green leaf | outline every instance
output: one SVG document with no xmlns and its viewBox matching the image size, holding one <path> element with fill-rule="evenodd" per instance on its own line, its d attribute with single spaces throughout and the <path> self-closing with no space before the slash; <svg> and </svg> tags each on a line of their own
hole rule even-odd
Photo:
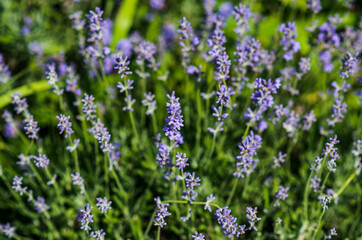
<svg viewBox="0 0 362 240">
<path fill-rule="evenodd" d="M 113 36 L 113 40 L 111 46 L 113 48 L 114 48 L 119 40 L 128 36 L 128 33 L 133 23 L 137 5 L 138 5 L 138 0 L 124 0 L 118 12 L 114 23 Z"/>
<path fill-rule="evenodd" d="M 11 90 L 4 94 L 0 96 L 0 109 L 11 103 L 11 95 L 15 93 L 16 91 L 22 96 L 20 97 L 25 97 L 34 93 L 46 90 L 52 87 L 46 83 L 48 82 L 45 80 L 41 80 L 43 81 L 34 82 L 29 85 L 22 86 L 18 88 Z"/>
</svg>

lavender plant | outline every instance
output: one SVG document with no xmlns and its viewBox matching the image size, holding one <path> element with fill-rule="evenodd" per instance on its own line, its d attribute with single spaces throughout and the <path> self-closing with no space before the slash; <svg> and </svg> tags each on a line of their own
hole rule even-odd
<svg viewBox="0 0 362 240">
<path fill-rule="evenodd" d="M 360 175 L 362 167 L 361 59 L 362 37 L 359 1 L 335 1 L 319 0 L 297 1 L 253 1 L 239 2 L 207 0 L 97 1 L 4 1 L 0 3 L 0 83 L 0 196 L 0 239 L 180 239 L 184 240 L 219 239 L 360 239 L 362 226 L 360 217 L 362 198 Z"/>
</svg>

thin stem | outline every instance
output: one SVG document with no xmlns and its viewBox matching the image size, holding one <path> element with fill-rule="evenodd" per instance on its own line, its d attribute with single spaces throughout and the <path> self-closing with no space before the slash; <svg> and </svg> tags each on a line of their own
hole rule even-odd
<svg viewBox="0 0 362 240">
<path fill-rule="evenodd" d="M 337 197 L 342 194 L 343 191 L 347 188 L 350 183 L 355 177 L 358 171 L 358 169 L 352 174 L 351 175 L 344 184 L 337 192 L 333 197 L 332 200 L 336 198 Z"/>
<path fill-rule="evenodd" d="M 154 133 L 155 137 L 156 136 L 158 132 L 157 124 L 157 120 L 155 114 L 152 114 L 152 121 Z"/>
<path fill-rule="evenodd" d="M 35 175 L 38 181 L 41 185 L 44 190 L 48 189 L 47 188 L 43 180 L 39 174 L 37 170 L 33 164 L 34 163 L 30 162 L 29 165 L 31 169 Z"/>
<path fill-rule="evenodd" d="M 80 171 L 78 159 L 77 149 L 74 149 L 74 151 L 72 153 L 75 161 L 75 165 L 76 171 L 80 173 Z M 70 136 L 68 138 L 70 146 L 71 145 L 73 145 L 72 137 Z"/>
<path fill-rule="evenodd" d="M 157 234 L 157 238 L 155 239 L 160 240 L 161 227 L 158 227 Z"/>
<path fill-rule="evenodd" d="M 62 207 L 64 207 L 64 203 L 63 198 L 62 198 L 60 193 L 60 189 L 58 185 L 53 177 L 50 173 L 47 167 L 45 170 L 45 172 L 50 181 L 53 181 L 54 189 L 55 187 L 56 194 L 60 203 Z"/>
<path fill-rule="evenodd" d="M 238 178 L 234 180 L 234 184 L 230 195 L 229 196 L 229 197 L 226 203 L 226 206 L 230 206 L 228 205 L 230 204 L 233 197 L 235 193 L 236 187 L 237 187 L 239 178 Z"/>
<path fill-rule="evenodd" d="M 243 191 L 241 195 L 241 198 L 243 198 L 245 194 L 249 184 L 250 179 L 250 175 L 248 176 L 247 176 Z"/>
<path fill-rule="evenodd" d="M 150 219 L 146 229 L 144 233 L 144 239 L 148 234 L 152 225 L 153 219 L 155 217 L 156 213 L 156 211 L 154 211 L 151 217 L 151 219 Z"/>
<path fill-rule="evenodd" d="M 108 171 L 109 173 L 107 166 L 107 156 L 105 156 L 109 154 L 105 153 L 104 156 L 104 163 L 105 179 L 104 177 L 105 183 L 105 190 L 107 198 L 109 198 L 109 180 Z"/>
<path fill-rule="evenodd" d="M 325 208 L 324 208 L 322 213 L 319 219 L 317 227 L 313 235 L 312 239 L 315 239 L 318 232 L 321 226 L 321 222 L 325 212 Z"/>
<path fill-rule="evenodd" d="M 304 208 L 304 220 L 307 221 L 308 221 L 308 203 L 309 199 L 308 197 L 309 193 L 309 189 L 310 181 L 312 177 L 313 173 L 313 172 L 312 170 L 308 178 L 306 186 L 304 192 L 303 202 Z"/>
</svg>

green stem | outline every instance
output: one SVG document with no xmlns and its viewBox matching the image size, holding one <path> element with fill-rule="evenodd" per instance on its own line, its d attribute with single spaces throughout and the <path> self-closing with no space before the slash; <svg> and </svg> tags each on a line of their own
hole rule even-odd
<svg viewBox="0 0 362 240">
<path fill-rule="evenodd" d="M 352 175 L 351 173 L 351 175 L 344 184 L 337 192 L 333 197 L 332 200 L 336 198 L 337 197 L 342 194 L 343 191 L 347 188 L 350 183 L 355 177 L 358 171 L 357 169 Z"/>
<path fill-rule="evenodd" d="M 310 181 L 312 177 L 313 173 L 313 172 L 312 170 L 308 178 L 306 186 L 304 192 L 303 202 L 304 208 L 304 220 L 308 222 L 308 203 L 309 199 L 308 197 L 309 193 L 309 189 Z"/>
<path fill-rule="evenodd" d="M 45 170 L 45 172 L 50 181 L 54 180 L 53 184 L 56 192 L 57 198 L 58 196 L 58 201 L 59 201 L 62 207 L 64 207 L 64 202 L 62 197 L 60 193 L 60 189 L 57 183 L 53 178 L 53 177 L 50 173 L 47 167 Z"/>
<path fill-rule="evenodd" d="M 226 206 L 230 206 L 228 205 L 230 204 L 233 197 L 235 193 L 236 188 L 238 183 L 239 178 L 237 178 L 234 180 L 234 184 L 230 195 L 229 196 L 229 197 L 226 203 Z"/>
<path fill-rule="evenodd" d="M 243 191 L 241 195 L 241 198 L 243 198 L 245 194 L 249 184 L 250 179 L 250 175 L 248 176 L 247 176 Z"/>
<path fill-rule="evenodd" d="M 75 150 L 72 152 L 74 158 L 76 171 L 80 173 L 80 171 L 78 159 L 77 149 L 73 149 Z M 71 145 L 73 145 L 72 137 L 70 136 L 68 138 L 70 146 Z"/>
<path fill-rule="evenodd" d="M 30 162 L 29 165 L 31 169 L 35 175 L 38 181 L 41 185 L 44 190 L 48 189 L 47 188 L 43 180 L 39 174 L 37 170 L 33 164 L 34 163 Z"/>
<path fill-rule="evenodd" d="M 154 211 L 151 217 L 151 219 L 150 219 L 146 229 L 144 233 L 144 240 L 148 234 L 150 230 L 152 225 L 153 219 L 155 217 L 156 213 L 156 211 Z"/>
<path fill-rule="evenodd" d="M 325 212 L 325 208 L 324 208 L 322 213 L 319 219 L 317 227 L 313 235 L 312 239 L 316 239 L 316 236 L 321 226 L 321 222 Z"/>
<path fill-rule="evenodd" d="M 109 173 L 107 166 L 107 159 L 106 155 L 108 155 L 108 153 L 105 153 L 104 156 L 104 166 L 105 176 L 104 181 L 105 179 L 105 194 L 107 197 L 108 199 L 109 197 L 109 180 L 108 171 Z"/>
<path fill-rule="evenodd" d="M 155 239 L 160 240 L 161 227 L 158 227 L 157 234 L 157 238 Z"/>
</svg>

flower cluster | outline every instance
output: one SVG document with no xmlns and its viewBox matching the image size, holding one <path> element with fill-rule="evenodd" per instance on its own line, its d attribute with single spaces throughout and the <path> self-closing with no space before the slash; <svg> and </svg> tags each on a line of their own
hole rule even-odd
<svg viewBox="0 0 362 240">
<path fill-rule="evenodd" d="M 275 196 L 276 202 L 274 204 L 275 207 L 279 207 L 280 205 L 279 200 L 285 200 L 289 195 L 288 196 L 289 187 L 285 187 L 285 189 L 283 186 L 279 186 L 279 190 L 276 191 Z"/>
<path fill-rule="evenodd" d="M 167 205 L 168 206 L 170 205 L 166 203 L 161 203 L 161 201 L 159 197 L 154 199 L 155 200 L 157 204 L 156 213 L 155 217 L 153 219 L 154 225 L 162 228 L 167 224 L 165 220 L 166 217 L 172 215 L 168 211 Z"/>
<path fill-rule="evenodd" d="M 15 191 L 16 192 L 20 192 L 18 193 L 22 196 L 26 191 L 27 187 L 22 187 L 22 185 L 23 177 L 21 177 L 15 176 L 13 179 L 12 187 Z"/>
<path fill-rule="evenodd" d="M 72 127 L 71 129 L 72 123 L 69 121 L 70 117 L 71 116 L 66 116 L 62 114 L 59 115 L 61 116 L 56 116 L 57 120 L 58 118 L 58 122 L 57 126 L 60 130 L 60 134 L 65 133 L 65 138 L 69 137 L 74 131 L 73 132 Z"/>
<path fill-rule="evenodd" d="M 238 237 L 243 234 L 245 234 L 244 228 L 247 226 L 243 225 L 239 225 L 237 222 L 237 218 L 231 215 L 231 211 L 227 206 L 223 208 L 219 208 L 215 213 L 215 217 L 217 218 L 218 223 L 223 229 L 224 235 L 230 237 L 230 238 L 234 236 Z"/>
<path fill-rule="evenodd" d="M 85 193 L 84 180 L 80 175 L 80 173 L 78 172 L 74 173 L 76 174 L 71 174 L 73 185 L 78 185 L 81 189 L 80 193 L 83 194 Z"/>
<path fill-rule="evenodd" d="M 83 113 L 88 121 L 93 119 L 97 116 L 93 113 L 96 113 L 95 107 L 96 109 L 96 104 L 94 104 L 94 102 L 95 98 L 91 95 L 89 95 L 86 93 L 84 93 L 84 97 L 81 101 L 83 104 L 82 109 Z"/>
<path fill-rule="evenodd" d="M 238 146 L 240 150 L 240 155 L 236 156 L 235 158 L 237 162 L 236 165 L 236 171 L 233 175 L 239 178 L 243 178 L 246 176 L 248 176 L 253 172 L 257 165 L 258 159 L 253 158 L 256 154 L 256 150 L 260 148 L 262 143 L 262 138 L 258 135 L 252 131 L 251 130 L 250 135 L 246 136 L 244 140 Z"/>
<path fill-rule="evenodd" d="M 79 211 L 78 219 L 81 223 L 81 229 L 83 229 L 85 231 L 91 230 L 91 228 L 88 224 L 93 222 L 93 216 L 95 216 L 91 214 L 91 212 L 93 208 L 93 206 L 89 206 L 89 203 L 87 203 L 87 204 L 84 208 Z"/>
<path fill-rule="evenodd" d="M 166 118 L 166 122 L 168 122 L 164 125 L 163 132 L 164 130 L 166 136 L 175 144 L 182 144 L 183 142 L 183 138 L 180 132 L 181 127 L 183 127 L 183 117 L 181 114 L 181 109 L 179 101 L 179 100 L 180 99 L 175 97 L 175 92 L 173 91 L 171 95 L 167 94 L 168 101 L 166 105 L 168 107 L 167 109 L 168 115 Z"/>
<path fill-rule="evenodd" d="M 338 235 L 335 228 L 333 228 L 329 230 L 328 233 L 329 234 L 323 234 L 324 239 L 332 239 L 332 236 L 337 236 Z"/>
<path fill-rule="evenodd" d="M 105 214 L 107 213 L 108 209 L 112 209 L 112 207 L 110 206 L 112 203 L 112 201 L 108 201 L 108 200 L 105 196 L 102 200 L 102 198 L 97 198 L 98 203 L 96 205 L 101 212 Z"/>
<path fill-rule="evenodd" d="M 37 200 L 34 200 L 34 205 L 37 212 L 40 213 L 44 212 L 50 209 L 50 207 L 45 203 L 45 199 L 43 197 L 39 197 L 38 195 Z"/>
<path fill-rule="evenodd" d="M 4 60 L 4 58 L 2 54 L 0 54 L 0 83 L 4 84 L 8 82 L 9 81 L 11 77 L 11 73 L 9 69 Z"/>
<path fill-rule="evenodd" d="M 296 34 L 297 29 L 295 25 L 295 22 L 288 22 L 287 24 L 283 23 L 280 27 L 279 25 L 278 31 L 282 33 L 283 34 L 282 39 L 280 43 L 283 47 L 283 49 L 285 52 L 283 56 L 286 61 L 291 61 L 293 58 L 293 54 L 299 51 L 300 47 L 300 43 L 299 42 L 295 40 L 297 36 L 297 32 Z"/>
<path fill-rule="evenodd" d="M 187 190 L 185 191 L 183 191 L 183 195 L 182 198 L 186 200 L 191 204 L 196 199 L 197 195 L 198 195 L 196 191 L 193 189 L 201 184 L 199 182 L 202 180 L 198 177 L 195 178 L 195 173 L 187 173 L 189 172 L 185 173 L 186 177 L 185 178 L 185 185 Z"/>
<path fill-rule="evenodd" d="M 358 52 L 354 55 L 347 51 L 346 54 L 347 54 L 342 61 L 342 64 L 340 74 L 343 79 L 351 77 L 349 76 L 354 74 L 358 73 L 358 67 L 359 69 L 357 57 L 359 53 Z"/>
<path fill-rule="evenodd" d="M 10 225 L 10 223 L 5 223 L 7 224 L 0 224 L 0 232 L 4 234 L 10 239 L 11 238 L 12 238 L 15 233 L 15 232 L 17 228 L 13 226 Z"/>
<path fill-rule="evenodd" d="M 59 78 L 57 73 L 56 72 L 55 68 L 55 64 L 49 64 L 47 67 L 46 75 L 47 83 L 53 88 L 53 92 L 57 94 L 58 96 L 63 95 L 64 89 L 61 89 L 58 84 L 59 84 Z"/>
<path fill-rule="evenodd" d="M 39 154 L 39 156 L 33 156 L 36 167 L 47 168 L 47 167 L 49 164 L 49 160 L 45 154 Z"/>
<path fill-rule="evenodd" d="M 237 26 L 235 30 L 235 31 L 241 38 L 249 29 L 249 19 L 252 15 L 251 11 L 250 13 L 250 8 L 240 3 L 239 5 L 234 7 L 234 9 L 232 13 L 234 16 L 235 21 L 236 19 Z"/>
<path fill-rule="evenodd" d="M 254 209 L 251 207 L 247 207 L 246 210 L 246 214 L 247 212 L 246 216 L 250 225 L 249 230 L 255 229 L 253 230 L 257 231 L 259 230 L 255 227 L 255 225 L 256 223 L 262 219 L 258 217 L 257 216 L 257 207 L 254 208 Z"/>
</svg>

